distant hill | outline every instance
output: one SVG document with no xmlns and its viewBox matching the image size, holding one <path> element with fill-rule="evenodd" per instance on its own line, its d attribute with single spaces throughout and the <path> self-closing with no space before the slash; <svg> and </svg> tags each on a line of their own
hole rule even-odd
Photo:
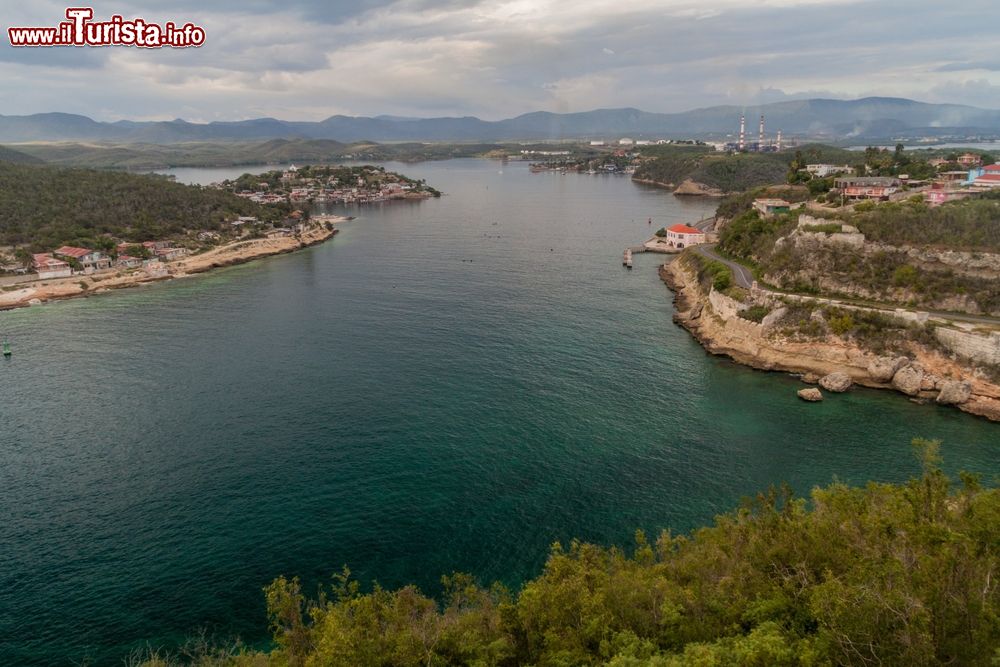
<svg viewBox="0 0 1000 667">
<path fill-rule="evenodd" d="M 18 164 L 42 164 L 44 160 L 34 156 L 18 151 L 0 145 L 0 162 L 4 162 Z"/>
<path fill-rule="evenodd" d="M 195 141 L 240 141 L 278 139 L 324 139 L 342 142 L 551 140 L 594 137 L 613 138 L 624 136 L 701 136 L 731 134 L 737 130 L 739 114 L 746 114 L 749 137 L 755 137 L 759 115 L 766 115 L 767 129 L 772 135 L 779 128 L 788 134 L 842 138 L 886 137 L 901 134 L 1000 134 L 1000 111 L 958 105 L 922 103 L 907 99 L 873 97 L 856 100 L 809 99 L 746 107 L 718 106 L 672 114 L 652 113 L 630 108 L 568 113 L 535 112 L 499 121 L 486 121 L 473 117 L 454 117 L 417 119 L 389 116 L 367 117 L 334 116 L 318 122 L 284 121 L 271 118 L 201 124 L 178 120 L 159 122 L 120 121 L 113 123 L 98 122 L 84 116 L 60 113 L 51 113 L 22 116 L 0 116 L 0 142 L 59 141 L 100 141 L 166 144 Z"/>
</svg>

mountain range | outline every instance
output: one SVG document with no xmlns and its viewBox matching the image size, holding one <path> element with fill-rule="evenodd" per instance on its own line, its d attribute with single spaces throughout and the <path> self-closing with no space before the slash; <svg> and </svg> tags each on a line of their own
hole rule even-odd
<svg viewBox="0 0 1000 667">
<path fill-rule="evenodd" d="M 760 114 L 765 116 L 770 137 L 780 128 L 786 137 L 793 135 L 837 139 L 927 135 L 995 135 L 1000 133 L 1000 111 L 953 104 L 929 104 L 901 98 L 870 97 L 856 100 L 810 99 L 744 107 L 718 106 L 677 113 L 651 113 L 632 108 L 604 109 L 573 113 L 534 112 L 494 122 L 471 117 L 408 118 L 391 116 L 359 117 L 336 115 L 318 122 L 290 121 L 267 118 L 226 122 L 194 123 L 182 120 L 100 122 L 79 114 L 53 113 L 0 117 L 0 142 L 79 141 L 132 142 L 167 144 L 194 141 L 236 141 L 282 139 L 324 139 L 344 142 L 365 141 L 488 141 L 637 138 L 646 137 L 702 137 L 732 135 L 738 131 L 739 115 L 746 114 L 748 137 L 756 138 Z"/>
</svg>

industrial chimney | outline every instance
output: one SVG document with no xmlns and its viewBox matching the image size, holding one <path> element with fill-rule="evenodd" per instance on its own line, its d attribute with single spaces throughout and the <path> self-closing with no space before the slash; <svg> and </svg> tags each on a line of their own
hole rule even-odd
<svg viewBox="0 0 1000 667">
<path fill-rule="evenodd" d="M 745 116 L 741 113 L 740 120 L 740 124 L 739 139 L 738 148 L 739 152 L 743 152 L 745 149 Z"/>
<path fill-rule="evenodd" d="M 757 148 L 758 152 L 763 152 L 764 148 L 764 137 L 765 119 L 763 113 L 760 117 L 759 131 L 758 146 Z"/>
<path fill-rule="evenodd" d="M 782 131 L 779 129 L 777 133 L 777 144 L 776 148 L 779 153 L 782 149 Z"/>
</svg>

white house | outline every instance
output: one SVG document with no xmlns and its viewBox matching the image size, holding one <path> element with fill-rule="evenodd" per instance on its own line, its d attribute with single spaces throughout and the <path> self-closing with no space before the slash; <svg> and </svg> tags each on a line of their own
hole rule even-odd
<svg viewBox="0 0 1000 667">
<path fill-rule="evenodd" d="M 819 178 L 823 178 L 832 175 L 851 172 L 853 168 L 848 165 L 816 164 L 807 164 L 805 170 L 811 175 Z"/>
<path fill-rule="evenodd" d="M 63 246 L 54 251 L 54 255 L 65 258 L 71 258 L 80 264 L 84 273 L 89 273 L 94 271 L 107 269 L 111 268 L 112 262 L 111 258 L 98 251 L 85 248 L 69 246 Z"/>
<path fill-rule="evenodd" d="M 618 144 L 624 146 L 630 146 L 634 144 L 634 140 L 630 138 L 625 137 L 618 140 Z"/>
<path fill-rule="evenodd" d="M 706 242 L 706 234 L 697 229 L 684 224 L 675 224 L 666 230 L 666 234 L 665 238 L 667 242 L 671 247 L 682 248 Z"/>
</svg>

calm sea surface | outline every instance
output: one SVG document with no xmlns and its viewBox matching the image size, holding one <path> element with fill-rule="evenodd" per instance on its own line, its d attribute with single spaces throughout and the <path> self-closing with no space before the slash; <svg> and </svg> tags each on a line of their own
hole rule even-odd
<svg viewBox="0 0 1000 667">
<path fill-rule="evenodd" d="M 656 276 L 657 256 L 639 256 L 631 273 L 620 266 L 622 248 L 648 237 L 652 228 L 707 215 L 714 203 L 679 198 L 611 176 L 529 174 L 525 165 L 458 160 L 390 167 L 423 178 L 448 194 L 439 200 L 350 209 L 357 217 L 331 242 L 302 252 L 150 287 L 0 314 L 0 332 L 13 340 L 14 356 L 0 370 L 0 664 L 117 664 L 137 645 L 170 646 L 201 629 L 254 642 L 267 639 L 261 588 L 279 574 L 300 575 L 310 589 L 347 563 L 361 580 L 393 587 L 412 581 L 433 592 L 442 573 L 462 571 L 513 584 L 538 573 L 550 543 L 575 537 L 607 544 L 629 544 L 635 528 L 689 530 L 770 484 L 787 481 L 800 493 L 830 481 L 902 480 L 918 472 L 908 442 L 915 436 L 941 438 L 947 469 L 1000 473 L 1000 426 L 936 406 L 918 406 L 892 393 L 858 390 L 810 405 L 795 398 L 796 379 L 757 372 L 709 356 L 671 320 L 670 294 Z"/>
</svg>

